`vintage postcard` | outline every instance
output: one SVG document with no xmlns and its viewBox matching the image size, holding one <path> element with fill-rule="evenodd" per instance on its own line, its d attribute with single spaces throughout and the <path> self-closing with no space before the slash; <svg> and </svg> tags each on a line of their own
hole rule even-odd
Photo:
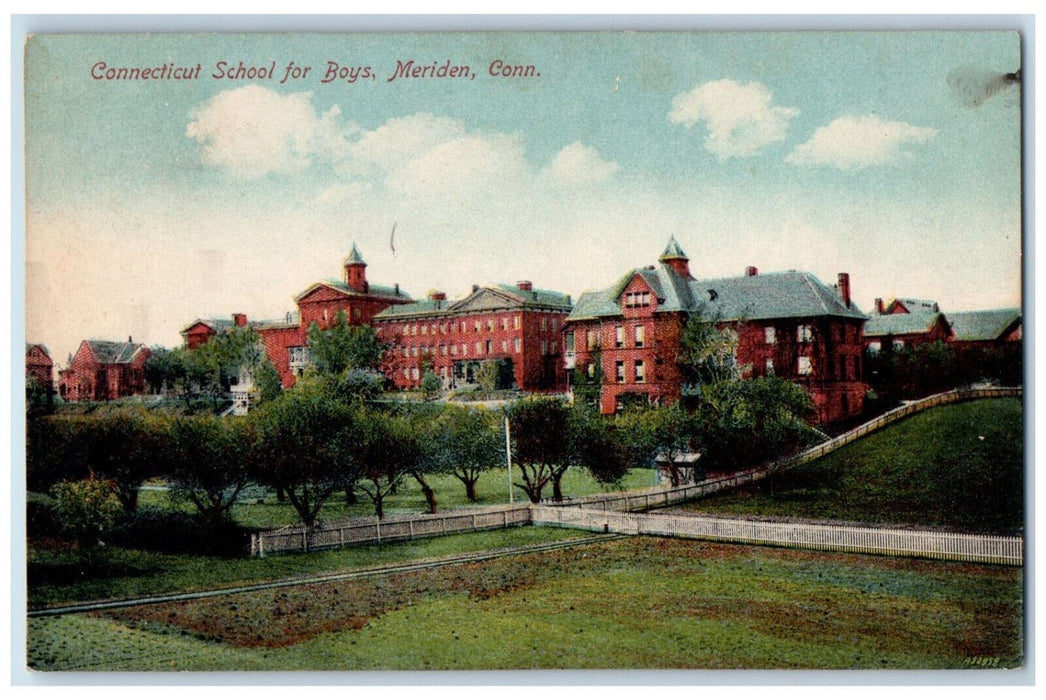
<svg viewBox="0 0 1046 700">
<path fill-rule="evenodd" d="M 824 31 L 36 34 L 25 41 L 26 656 L 28 673 L 146 671 L 727 670 L 962 670 L 1013 683 L 1025 667 L 1022 219 L 1022 36 L 1016 31 Z"/>
</svg>

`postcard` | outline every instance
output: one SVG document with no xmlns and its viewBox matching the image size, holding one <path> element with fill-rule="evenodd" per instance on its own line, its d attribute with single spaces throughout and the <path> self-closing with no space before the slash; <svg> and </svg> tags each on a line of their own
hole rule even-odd
<svg viewBox="0 0 1046 700">
<path fill-rule="evenodd" d="M 806 31 L 36 34 L 25 41 L 25 229 L 27 666 L 31 674 L 96 671 L 947 670 L 1015 675 L 1025 666 L 1022 212 L 1022 36 L 1015 31 Z"/>
</svg>

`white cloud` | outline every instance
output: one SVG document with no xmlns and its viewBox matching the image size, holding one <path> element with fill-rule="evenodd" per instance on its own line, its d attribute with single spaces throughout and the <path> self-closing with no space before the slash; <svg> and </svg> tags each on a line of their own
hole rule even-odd
<svg viewBox="0 0 1046 700">
<path fill-rule="evenodd" d="M 490 134 L 474 131 L 461 137 L 438 144 L 389 174 L 386 181 L 393 189 L 408 194 L 451 194 L 465 196 L 513 186 L 526 176 L 530 169 L 526 159 L 523 145 L 519 136 L 499 133 Z"/>
<path fill-rule="evenodd" d="M 311 104 L 312 92 L 283 95 L 258 85 L 249 85 L 219 93 L 194 109 L 185 134 L 202 145 L 202 162 L 221 168 L 238 177 L 253 179 L 272 173 L 294 173 L 305 169 L 316 155 L 335 157 L 346 148 L 345 136 L 353 129 L 341 124 L 341 110 L 336 106 L 320 116 Z"/>
<path fill-rule="evenodd" d="M 585 145 L 578 141 L 565 147 L 558 152 L 544 172 L 548 176 L 554 181 L 563 184 L 581 185 L 600 182 L 611 176 L 620 170 L 621 166 L 616 162 L 603 159 L 596 149 Z"/>
<path fill-rule="evenodd" d="M 361 164 L 373 164 L 387 171 L 395 170 L 422 156 L 437 145 L 466 136 L 466 127 L 460 120 L 423 113 L 408 116 L 390 119 L 377 129 L 365 133 L 351 148 L 352 157 Z"/>
<path fill-rule="evenodd" d="M 700 122 L 705 122 L 708 134 L 704 144 L 707 150 L 717 155 L 720 161 L 733 157 L 746 157 L 755 155 L 764 146 L 784 139 L 791 119 L 800 113 L 798 109 L 773 105 L 773 96 L 763 84 L 756 82 L 741 84 L 728 79 L 705 83 L 675 97 L 668 118 L 672 123 L 681 124 L 689 130 Z"/>
<path fill-rule="evenodd" d="M 862 116 L 845 116 L 836 119 L 829 124 L 816 130 L 810 140 L 798 146 L 784 159 L 789 162 L 804 165 L 824 165 L 846 170 L 851 170 L 890 163 L 910 154 L 903 149 L 905 145 L 926 143 L 938 133 L 938 129 L 914 126 L 905 122 L 885 121 L 874 115 Z"/>
</svg>

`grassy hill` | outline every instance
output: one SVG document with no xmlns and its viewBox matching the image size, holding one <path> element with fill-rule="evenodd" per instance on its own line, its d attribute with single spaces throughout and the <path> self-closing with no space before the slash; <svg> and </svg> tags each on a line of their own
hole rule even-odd
<svg viewBox="0 0 1046 700">
<path fill-rule="evenodd" d="M 1012 535 L 1023 532 L 1024 509 L 1022 404 L 1017 398 L 985 400 L 944 406 L 920 413 L 842 448 L 821 459 L 739 491 L 705 499 L 685 506 L 687 511 L 720 514 L 741 514 L 841 520 L 880 524 L 911 525 L 973 532 Z"/>
</svg>

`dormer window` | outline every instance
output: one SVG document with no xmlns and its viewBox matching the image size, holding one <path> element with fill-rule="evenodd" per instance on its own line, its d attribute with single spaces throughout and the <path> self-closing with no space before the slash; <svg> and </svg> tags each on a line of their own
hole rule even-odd
<svg viewBox="0 0 1046 700">
<path fill-rule="evenodd" d="M 651 297 L 649 292 L 627 292 L 624 296 L 624 304 L 625 308 L 631 308 L 648 307 L 651 303 Z"/>
</svg>

